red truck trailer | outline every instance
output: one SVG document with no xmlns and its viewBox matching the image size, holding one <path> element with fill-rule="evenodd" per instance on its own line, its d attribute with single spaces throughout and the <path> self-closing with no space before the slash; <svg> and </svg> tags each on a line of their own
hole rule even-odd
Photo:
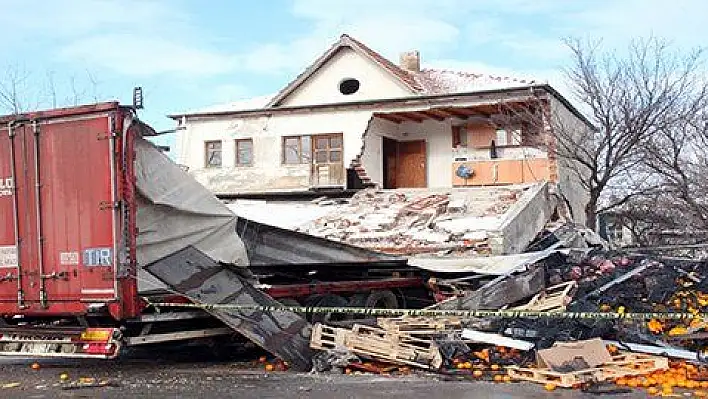
<svg viewBox="0 0 708 399">
<path fill-rule="evenodd" d="M 123 346 L 233 335 L 234 329 L 228 316 L 191 309 L 168 309 L 159 313 L 150 303 L 184 301 L 188 295 L 166 281 L 183 271 L 180 257 L 170 258 L 190 247 L 214 260 L 214 265 L 230 265 L 248 275 L 249 258 L 253 258 L 251 278 L 261 279 L 259 298 L 269 303 L 268 292 L 282 302 L 331 307 L 332 298 L 344 298 L 358 306 L 399 306 L 403 303 L 390 301 L 392 293 L 400 298 L 405 290 L 424 290 L 423 277 L 399 259 L 270 227 L 236 218 L 221 202 L 143 138 L 156 132 L 138 119 L 133 108 L 112 102 L 0 117 L 0 355 L 114 358 Z M 154 263 L 163 274 L 149 274 L 147 266 Z M 304 336 L 309 326 L 301 325 Z M 175 264 L 163 266 L 166 259 Z"/>
</svg>

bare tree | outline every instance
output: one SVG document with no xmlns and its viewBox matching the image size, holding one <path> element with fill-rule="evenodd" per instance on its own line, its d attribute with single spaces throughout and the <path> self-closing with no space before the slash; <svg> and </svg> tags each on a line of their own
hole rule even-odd
<svg viewBox="0 0 708 399">
<path fill-rule="evenodd" d="M 706 95 L 702 85 L 703 50 L 694 50 L 685 54 L 672 49 L 665 41 L 653 38 L 632 41 L 625 56 L 600 51 L 599 43 L 585 44 L 575 40 L 566 42 L 572 51 L 574 63 L 566 72 L 574 95 L 596 128 L 583 135 L 576 129 L 554 121 L 553 131 L 557 155 L 575 165 L 575 172 L 584 189 L 590 194 L 585 209 L 588 227 L 595 228 L 595 218 L 598 213 L 614 209 L 641 195 L 649 194 L 660 188 L 662 182 L 652 176 L 654 170 L 639 167 L 646 162 L 645 144 L 655 135 L 672 129 L 694 111 L 693 105 Z"/>
<path fill-rule="evenodd" d="M 18 114 L 27 110 L 29 104 L 25 102 L 27 86 L 27 81 L 29 78 L 29 74 L 24 68 L 15 65 L 7 67 L 3 79 L 0 79 L 0 108 L 12 114 Z"/>
<path fill-rule="evenodd" d="M 77 105 L 83 102 L 98 102 L 100 97 L 98 89 L 98 83 L 92 74 L 86 69 L 86 76 L 79 80 L 73 75 L 66 79 L 66 84 L 62 86 L 57 84 L 56 74 L 52 71 L 47 72 L 44 79 L 37 79 L 25 68 L 15 65 L 7 66 L 4 73 L 0 73 L 0 114 L 18 114 L 36 110 L 45 107 L 54 108 L 65 105 Z M 66 93 L 63 99 L 60 99 L 60 92 Z"/>
</svg>

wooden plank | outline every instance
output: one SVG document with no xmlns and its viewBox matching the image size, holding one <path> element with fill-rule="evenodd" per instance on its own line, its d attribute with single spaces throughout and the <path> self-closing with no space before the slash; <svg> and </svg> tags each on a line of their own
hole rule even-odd
<svg viewBox="0 0 708 399">
<path fill-rule="evenodd" d="M 397 116 L 406 120 L 407 120 L 419 123 L 423 122 L 426 118 L 421 116 L 414 112 L 400 112 L 395 115 Z"/>
<path fill-rule="evenodd" d="M 547 311 L 564 311 L 570 297 L 569 293 L 578 286 L 575 281 L 570 281 L 553 286 L 534 296 L 527 304 L 512 308 L 514 310 Z"/>
<path fill-rule="evenodd" d="M 235 270 L 219 264 L 197 249 L 191 246 L 144 267 L 151 274 L 167 285 L 171 289 L 184 295 L 195 303 L 208 304 L 283 306 L 280 303 L 254 287 Z M 311 360 L 313 352 L 310 348 L 311 328 L 310 324 L 297 314 L 289 311 L 270 312 L 257 310 L 218 309 L 206 308 L 206 311 L 259 346 L 289 363 L 294 370 L 308 371 L 312 368 Z"/>
<path fill-rule="evenodd" d="M 404 119 L 396 116 L 393 114 L 379 113 L 375 113 L 374 116 L 394 123 L 399 124 L 404 121 Z"/>
</svg>

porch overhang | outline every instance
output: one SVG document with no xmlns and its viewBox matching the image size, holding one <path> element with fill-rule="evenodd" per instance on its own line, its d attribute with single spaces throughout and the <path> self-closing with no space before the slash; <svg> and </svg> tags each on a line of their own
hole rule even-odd
<svg viewBox="0 0 708 399">
<path fill-rule="evenodd" d="M 512 110 L 517 117 L 523 113 L 529 113 L 531 108 L 522 102 L 517 102 L 511 103 L 505 102 L 496 104 L 482 104 L 462 106 L 435 106 L 418 109 L 384 112 L 374 112 L 372 116 L 398 124 L 405 122 L 410 122 L 421 123 L 427 120 L 432 120 L 440 122 L 451 119 L 463 120 L 478 119 L 490 121 L 494 115 L 499 115 Z"/>
</svg>

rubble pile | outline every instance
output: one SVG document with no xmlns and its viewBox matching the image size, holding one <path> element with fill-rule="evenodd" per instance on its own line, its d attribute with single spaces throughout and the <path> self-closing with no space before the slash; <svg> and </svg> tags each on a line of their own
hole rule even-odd
<svg viewBox="0 0 708 399">
<path fill-rule="evenodd" d="M 443 252 L 447 254 L 489 254 L 493 232 L 500 226 L 501 216 L 515 204 L 527 188 L 509 187 L 496 187 L 483 190 L 456 190 L 434 193 L 413 190 L 379 191 L 372 189 L 361 191 L 345 204 L 338 205 L 323 201 L 321 205 L 333 206 L 333 211 L 300 229 L 309 234 L 386 253 L 411 255 Z"/>
<path fill-rule="evenodd" d="M 543 384 L 548 391 L 558 388 L 579 388 L 590 391 L 611 383 L 611 390 L 642 387 L 647 393 L 666 395 L 693 389 L 695 396 L 708 395 L 708 369 L 704 353 L 708 347 L 708 324 L 700 318 L 708 309 L 704 261 L 657 257 L 593 249 L 579 250 L 559 250 L 532 266 L 544 269 L 547 289 L 529 298 L 502 307 L 508 310 L 554 312 L 594 315 L 605 313 L 673 313 L 692 314 L 691 318 L 668 320 L 647 317 L 639 319 L 593 317 L 532 317 L 522 314 L 513 318 L 505 313 L 491 318 L 419 317 L 407 316 L 377 319 L 376 327 L 337 328 L 317 325 L 310 346 L 327 351 L 345 351 L 357 357 L 435 372 L 443 376 L 500 382 L 527 381 Z M 495 279 L 496 284 L 516 278 L 513 274 Z"/>
</svg>

